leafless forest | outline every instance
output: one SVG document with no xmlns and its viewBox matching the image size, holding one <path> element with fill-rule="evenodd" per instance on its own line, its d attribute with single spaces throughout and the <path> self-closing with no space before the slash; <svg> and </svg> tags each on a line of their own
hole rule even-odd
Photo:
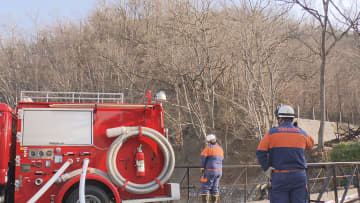
<svg viewBox="0 0 360 203">
<path fill-rule="evenodd" d="M 316 51 L 320 47 L 322 29 L 315 21 L 301 16 L 295 18 L 285 1 L 277 6 L 266 1 L 166 0 L 130 0 L 102 3 L 86 18 L 76 22 L 61 20 L 51 25 L 44 26 L 31 36 L 26 36 L 15 27 L 10 30 L 0 32 L 0 101 L 14 106 L 21 90 L 114 92 L 125 92 L 125 102 L 140 102 L 148 89 L 154 92 L 165 90 L 169 101 L 164 103 L 166 123 L 174 143 L 181 146 L 184 136 L 197 136 L 200 141 L 207 132 L 216 132 L 224 144 L 235 138 L 244 139 L 254 139 L 275 124 L 273 111 L 280 104 L 289 104 L 301 109 L 301 117 L 311 117 L 314 106 L 317 116 L 320 115 L 320 65 L 322 61 Z M 329 119 L 333 121 L 338 120 L 341 111 L 343 121 L 359 120 L 360 82 L 360 41 L 356 22 L 350 21 L 349 28 L 327 56 L 325 78 L 325 94 L 326 108 Z M 324 35 L 331 45 L 333 39 L 332 34 L 340 34 L 344 31 L 332 25 L 331 30 Z"/>
</svg>

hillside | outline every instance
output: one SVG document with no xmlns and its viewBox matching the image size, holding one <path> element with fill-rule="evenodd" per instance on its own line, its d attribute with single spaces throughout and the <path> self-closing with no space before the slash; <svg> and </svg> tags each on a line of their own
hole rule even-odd
<svg viewBox="0 0 360 203">
<path fill-rule="evenodd" d="M 228 157 L 233 158 L 227 162 L 246 162 L 251 160 L 252 155 L 245 152 L 251 151 L 266 130 L 277 124 L 273 113 L 279 104 L 289 104 L 301 111 L 301 118 L 320 117 L 320 59 L 305 44 L 317 45 L 315 40 L 320 38 L 319 27 L 294 18 L 290 13 L 269 6 L 241 4 L 218 5 L 211 1 L 159 1 L 131 0 L 126 3 L 114 1 L 110 4 L 99 6 L 87 17 L 78 22 L 60 21 L 56 24 L 44 26 L 32 37 L 22 35 L 20 30 L 15 29 L 0 32 L 0 101 L 14 106 L 21 90 L 74 91 L 89 92 L 125 92 L 125 102 L 140 102 L 148 89 L 154 93 L 164 89 L 169 101 L 164 104 L 166 125 L 169 129 L 171 141 L 184 156 L 179 160 L 186 162 L 193 162 L 193 154 L 199 153 L 205 135 L 210 132 L 218 135 Z M 354 29 L 350 31 L 337 44 L 327 57 L 326 72 L 326 102 L 327 116 L 330 121 L 337 121 L 341 118 L 343 122 L 357 122 L 360 117 L 358 105 L 360 98 L 359 86 L 360 60 L 359 37 Z"/>
</svg>

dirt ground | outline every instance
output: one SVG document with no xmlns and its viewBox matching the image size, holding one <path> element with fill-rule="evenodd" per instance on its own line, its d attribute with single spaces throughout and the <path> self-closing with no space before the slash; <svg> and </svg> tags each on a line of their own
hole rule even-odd
<svg viewBox="0 0 360 203">
<path fill-rule="evenodd" d="M 324 193 L 321 200 L 323 201 L 327 201 L 324 203 L 335 203 L 334 198 L 335 200 L 334 192 L 330 191 Z M 344 200 L 350 200 L 356 197 L 357 197 L 357 190 L 356 188 L 354 189 L 350 189 L 347 194 L 347 198 Z M 340 190 L 338 191 L 339 203 L 341 200 L 342 196 L 344 192 L 344 190 Z M 264 201 L 253 201 L 250 203 L 268 203 L 271 201 L 267 200 L 262 200 Z M 318 193 L 314 193 L 316 194 L 311 194 L 311 200 L 316 200 L 318 196 Z M 360 202 L 360 201 L 356 201 L 356 202 Z"/>
</svg>

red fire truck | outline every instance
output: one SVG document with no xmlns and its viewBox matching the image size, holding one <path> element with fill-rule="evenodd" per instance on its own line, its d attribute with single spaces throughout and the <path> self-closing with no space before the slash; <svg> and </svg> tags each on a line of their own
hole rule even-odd
<svg viewBox="0 0 360 203">
<path fill-rule="evenodd" d="M 164 113 L 161 103 L 166 97 L 162 91 L 158 93 L 153 103 L 150 92 L 144 97 L 147 101 L 142 104 L 129 104 L 123 102 L 123 94 L 119 93 L 54 92 L 23 91 L 15 111 L 6 104 L 0 104 L 0 153 L 2 157 L 0 161 L 0 185 L 1 197 L 0 202 L 30 203 L 37 202 L 65 203 L 90 202 L 98 203 L 119 202 L 154 202 L 180 199 L 179 183 L 167 183 L 173 172 L 175 163 L 174 151 L 167 139 L 167 130 L 164 126 Z"/>
</svg>

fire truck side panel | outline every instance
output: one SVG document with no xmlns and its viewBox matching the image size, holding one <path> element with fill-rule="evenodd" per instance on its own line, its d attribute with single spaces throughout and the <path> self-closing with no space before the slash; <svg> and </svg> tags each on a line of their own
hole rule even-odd
<svg viewBox="0 0 360 203">
<path fill-rule="evenodd" d="M 45 184 L 62 165 L 66 160 L 71 158 L 75 161 L 64 173 L 68 173 L 81 168 L 83 158 L 90 158 L 89 168 L 94 168 L 107 173 L 107 152 L 111 144 L 117 138 L 107 138 L 105 129 L 123 126 L 142 126 L 152 128 L 164 135 L 163 116 L 163 111 L 161 106 L 157 104 L 153 107 L 140 109 L 138 108 L 93 108 L 93 144 L 86 146 L 77 145 L 71 146 L 58 145 L 38 146 L 22 146 L 21 142 L 16 142 L 16 159 L 19 160 L 15 170 L 16 187 L 15 188 L 15 202 L 26 202 Z M 124 143 L 117 156 L 117 167 L 121 175 L 126 179 L 135 183 L 143 183 L 155 180 L 162 169 L 164 157 L 163 153 L 154 141 L 144 136 L 133 136 Z M 157 190 L 148 194 L 132 194 L 125 191 L 118 187 L 118 191 L 122 199 L 143 198 L 159 196 L 166 196 L 169 192 L 169 186 L 166 184 Z M 135 156 L 136 148 L 141 144 L 145 154 L 145 177 L 136 177 Z M 66 182 L 64 183 L 56 183 L 36 202 L 49 202 L 57 199 L 58 193 Z M 18 110 L 19 111 L 25 108 L 50 108 L 51 103 L 19 103 Z M 45 153 L 44 158 L 38 157 L 31 159 L 29 153 Z M 18 119 L 18 132 L 21 133 L 22 119 Z M 37 184 L 41 180 L 43 184 Z M 81 108 L 73 108 L 75 110 Z"/>
</svg>

